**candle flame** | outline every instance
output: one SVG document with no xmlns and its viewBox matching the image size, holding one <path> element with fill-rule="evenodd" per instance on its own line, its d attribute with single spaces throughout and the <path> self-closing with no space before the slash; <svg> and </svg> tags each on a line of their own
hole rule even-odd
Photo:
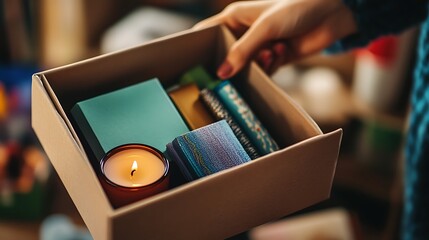
<svg viewBox="0 0 429 240">
<path fill-rule="evenodd" d="M 133 176 L 134 172 L 138 169 L 138 165 L 136 161 L 134 161 L 131 168 L 131 176 Z"/>
</svg>

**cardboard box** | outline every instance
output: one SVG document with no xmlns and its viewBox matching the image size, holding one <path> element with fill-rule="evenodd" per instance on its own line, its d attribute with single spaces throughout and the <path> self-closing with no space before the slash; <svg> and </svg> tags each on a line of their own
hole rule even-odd
<svg viewBox="0 0 429 240">
<path fill-rule="evenodd" d="M 227 49 L 235 40 L 226 28 L 217 26 L 198 31 L 189 30 L 151 42 L 135 48 L 90 59 L 70 65 L 38 73 L 33 76 L 32 115 L 32 125 L 51 161 L 92 235 L 96 239 L 129 239 L 134 238 L 157 239 L 222 239 L 244 231 L 250 228 L 281 217 L 329 198 L 342 134 L 342 129 L 324 135 L 312 119 L 269 79 L 254 62 L 241 74 L 240 91 L 280 146 L 280 150 L 250 162 L 192 182 L 154 196 L 117 209 L 112 208 L 103 190 L 90 161 L 91 156 L 85 150 L 71 122 L 70 110 L 76 102 L 147 79 L 158 77 L 166 89 L 172 86 L 180 74 L 198 64 L 209 66 L 218 66 Z"/>
</svg>

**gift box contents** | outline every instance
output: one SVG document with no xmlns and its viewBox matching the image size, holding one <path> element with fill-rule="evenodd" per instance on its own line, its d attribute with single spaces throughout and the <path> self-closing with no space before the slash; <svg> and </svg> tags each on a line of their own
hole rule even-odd
<svg viewBox="0 0 429 240">
<path fill-rule="evenodd" d="M 234 86 L 232 80 L 221 81 L 214 78 L 201 66 L 197 66 L 182 74 L 178 80 L 178 85 L 166 90 L 156 78 L 110 92 L 76 103 L 71 112 L 82 139 L 96 158 L 92 164 L 113 207 L 117 208 L 159 193 L 168 189 L 174 184 L 170 184 L 170 175 L 180 174 L 184 180 L 183 183 L 195 180 L 250 161 L 280 149 L 276 143 Z"/>
<path fill-rule="evenodd" d="M 177 163 L 181 170 L 189 181 L 200 178 L 225 169 L 250 161 L 250 158 L 224 119 L 209 125 L 192 131 L 176 138 L 172 142 L 167 145 L 167 154 Z"/>
</svg>

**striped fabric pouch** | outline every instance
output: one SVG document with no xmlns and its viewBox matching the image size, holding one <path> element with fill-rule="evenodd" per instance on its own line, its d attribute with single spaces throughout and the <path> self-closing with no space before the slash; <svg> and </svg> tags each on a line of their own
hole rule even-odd
<svg viewBox="0 0 429 240">
<path fill-rule="evenodd" d="M 174 139 L 172 143 L 167 145 L 167 153 L 171 160 L 176 161 L 184 176 L 190 181 L 242 164 L 251 160 L 249 156 L 244 149 L 225 120 L 222 120 L 206 126 L 189 132 Z"/>
</svg>

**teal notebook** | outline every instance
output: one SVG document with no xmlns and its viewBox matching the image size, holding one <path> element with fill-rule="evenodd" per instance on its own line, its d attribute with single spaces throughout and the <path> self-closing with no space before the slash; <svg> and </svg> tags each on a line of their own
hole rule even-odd
<svg viewBox="0 0 429 240">
<path fill-rule="evenodd" d="M 71 112 L 77 124 L 95 155 L 99 161 L 108 151 L 117 146 L 129 143 L 140 143 L 152 146 L 163 152 L 166 150 L 166 144 L 170 142 L 179 135 L 190 132 L 186 124 L 163 88 L 158 79 L 153 79 L 98 96 L 78 103 L 72 108 Z"/>
</svg>

